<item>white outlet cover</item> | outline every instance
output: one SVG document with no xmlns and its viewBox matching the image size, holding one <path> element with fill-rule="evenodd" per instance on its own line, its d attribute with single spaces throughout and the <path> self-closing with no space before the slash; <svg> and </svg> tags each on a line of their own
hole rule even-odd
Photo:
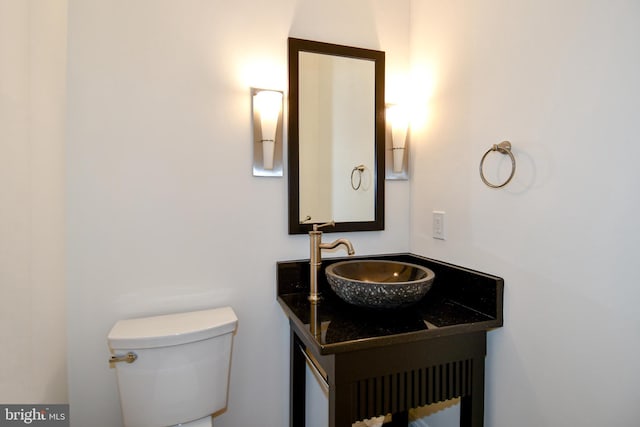
<svg viewBox="0 0 640 427">
<path fill-rule="evenodd" d="M 433 211 L 433 224 L 432 228 L 433 232 L 433 238 L 436 239 L 445 240 L 445 211 Z"/>
</svg>

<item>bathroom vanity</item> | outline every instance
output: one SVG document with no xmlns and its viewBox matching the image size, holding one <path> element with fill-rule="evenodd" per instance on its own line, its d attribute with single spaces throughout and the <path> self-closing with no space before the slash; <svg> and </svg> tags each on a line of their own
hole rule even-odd
<svg viewBox="0 0 640 427">
<path fill-rule="evenodd" d="M 309 301 L 309 260 L 277 262 L 277 299 L 290 321 L 290 427 L 302 427 L 305 422 L 305 364 L 309 364 L 328 389 L 329 427 L 349 427 L 356 421 L 391 413 L 394 425 L 407 425 L 407 414 L 409 409 L 457 397 L 461 398 L 461 427 L 482 427 L 484 415 L 484 365 L 487 331 L 502 326 L 503 279 L 497 277 L 411 254 L 366 256 L 366 259 L 392 260 L 422 265 L 432 270 L 436 275 L 432 288 L 420 302 L 407 308 L 379 310 L 356 307 L 339 299 L 329 286 L 324 274 L 324 267 L 347 258 L 324 259 L 318 277 L 318 287 L 323 298 L 316 304 Z"/>
</svg>

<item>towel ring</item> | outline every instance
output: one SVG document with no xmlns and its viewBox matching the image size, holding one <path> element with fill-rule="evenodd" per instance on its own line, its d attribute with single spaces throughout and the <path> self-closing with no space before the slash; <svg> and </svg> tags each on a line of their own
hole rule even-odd
<svg viewBox="0 0 640 427">
<path fill-rule="evenodd" d="M 353 189 L 353 190 L 357 191 L 361 186 L 362 182 L 362 174 L 365 170 L 365 166 L 361 164 L 362 165 L 355 166 L 352 171 L 351 174 L 351 185 Z M 354 176 L 355 172 L 358 172 L 357 179 L 358 177 L 357 184 L 354 183 Z"/>
<path fill-rule="evenodd" d="M 480 176 L 483 182 L 488 186 L 492 188 L 500 188 L 504 186 L 510 182 L 513 177 L 515 173 L 516 167 L 516 163 L 515 158 L 511 150 L 511 143 L 508 141 L 504 141 L 498 144 L 494 144 L 482 157 L 479 168 Z M 494 152 L 492 151 L 497 151 L 502 154 L 510 156 L 512 166 L 510 175 L 503 183 L 498 185 L 490 183 L 484 176 L 483 167 L 484 162 L 489 153 Z"/>
</svg>

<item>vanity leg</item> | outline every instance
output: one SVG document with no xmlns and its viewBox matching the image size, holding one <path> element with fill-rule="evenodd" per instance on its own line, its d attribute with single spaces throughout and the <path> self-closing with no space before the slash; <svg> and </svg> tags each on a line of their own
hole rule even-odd
<svg viewBox="0 0 640 427">
<path fill-rule="evenodd" d="M 460 418 L 460 427 L 483 427 L 484 423 L 484 378 L 485 374 L 484 357 L 481 358 L 474 358 L 473 362 L 472 385 L 471 395 L 462 397 L 461 399 Z"/>
<path fill-rule="evenodd" d="M 290 427 L 304 427 L 305 423 L 305 404 L 306 400 L 305 391 L 305 358 L 301 350 L 302 343 L 291 328 L 290 335 L 290 410 Z"/>
<path fill-rule="evenodd" d="M 350 400 L 351 396 L 349 387 L 344 385 L 332 387 L 330 384 L 329 395 L 329 427 L 352 427 L 352 422 L 350 414 Z"/>
</svg>

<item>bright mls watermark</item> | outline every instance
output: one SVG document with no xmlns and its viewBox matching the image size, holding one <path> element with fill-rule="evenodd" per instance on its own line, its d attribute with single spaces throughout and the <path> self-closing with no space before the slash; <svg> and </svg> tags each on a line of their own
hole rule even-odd
<svg viewBox="0 0 640 427">
<path fill-rule="evenodd" d="M 30 426 L 53 427 L 69 427 L 69 404 L 42 405 L 34 405 L 30 404 L 20 405 L 6 405 L 0 404 L 0 427 L 19 426 L 29 425 Z"/>
</svg>

